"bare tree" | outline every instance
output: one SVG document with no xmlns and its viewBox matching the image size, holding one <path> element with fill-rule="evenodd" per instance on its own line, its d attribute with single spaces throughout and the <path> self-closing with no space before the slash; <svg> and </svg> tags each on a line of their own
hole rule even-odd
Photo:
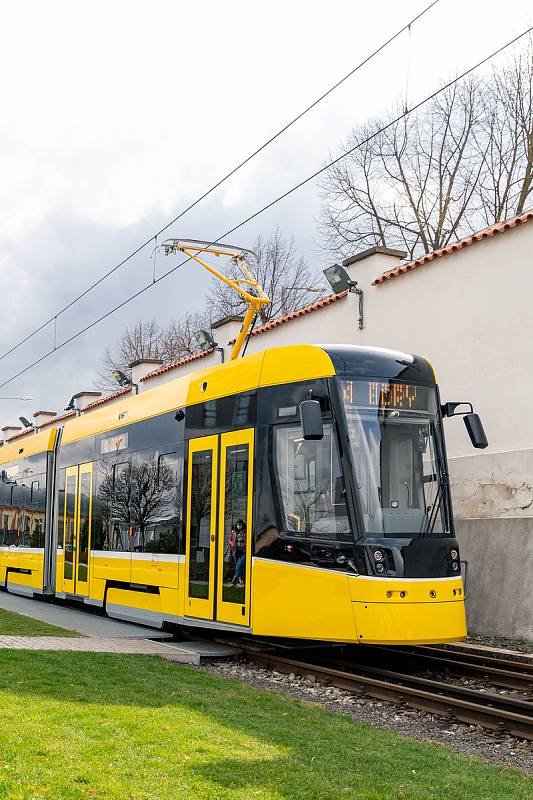
<svg viewBox="0 0 533 800">
<path fill-rule="evenodd" d="M 139 321 L 121 335 L 113 349 L 107 348 L 101 362 L 101 368 L 96 385 L 104 391 L 113 391 L 117 389 L 117 385 L 111 374 L 112 370 L 120 370 L 129 377 L 132 373 L 128 365 L 141 358 L 160 358 L 165 365 L 197 352 L 199 348 L 193 333 L 201 328 L 210 328 L 210 316 L 206 313 L 189 313 L 179 320 L 171 320 L 167 326 L 162 327 L 155 319 Z"/>
<path fill-rule="evenodd" d="M 321 182 L 323 201 L 321 228 L 323 243 L 328 251 L 345 256 L 367 247 L 378 245 L 402 248 L 411 257 L 437 249 L 481 227 L 523 211 L 533 192 L 533 55 L 531 48 L 518 54 L 511 65 L 486 78 L 472 78 L 454 85 L 417 111 L 396 121 L 398 109 L 353 131 L 343 148 L 344 152 L 355 149 L 325 174 Z"/>
<path fill-rule="evenodd" d="M 318 287 L 322 282 L 302 257 L 298 255 L 293 237 L 285 239 L 278 226 L 267 239 L 258 235 L 252 248 L 258 257 L 258 264 L 252 261 L 250 265 L 253 273 L 271 301 L 268 305 L 262 307 L 259 313 L 261 325 L 272 319 L 301 307 L 324 293 L 321 287 L 317 292 L 310 291 Z M 244 313 L 246 304 L 236 294 L 233 290 L 217 281 L 212 287 L 208 297 L 208 303 L 214 319 L 221 318 L 230 315 L 239 315 Z M 241 273 L 229 271 L 230 277 L 242 278 Z"/>
<path fill-rule="evenodd" d="M 460 85 L 455 85 L 438 97 L 423 111 L 390 123 L 399 115 L 396 109 L 386 118 L 377 120 L 353 132 L 345 146 L 345 150 L 357 149 L 327 172 L 322 182 L 322 189 L 325 201 L 322 216 L 322 230 L 327 248 L 343 255 L 353 254 L 356 249 L 377 245 L 403 248 L 412 256 L 417 252 L 427 252 L 445 245 L 465 229 L 470 230 L 478 213 L 472 200 L 478 181 L 481 168 L 476 146 L 476 133 L 480 127 L 481 98 L 477 83 L 472 80 Z"/>
<path fill-rule="evenodd" d="M 492 80 L 485 88 L 485 111 L 483 135 L 479 144 L 479 154 L 483 162 L 483 169 L 478 191 L 479 203 L 487 225 L 523 212 L 533 197 L 533 46 L 530 42 L 527 49 L 517 55 L 510 65 L 493 73 Z"/>
</svg>

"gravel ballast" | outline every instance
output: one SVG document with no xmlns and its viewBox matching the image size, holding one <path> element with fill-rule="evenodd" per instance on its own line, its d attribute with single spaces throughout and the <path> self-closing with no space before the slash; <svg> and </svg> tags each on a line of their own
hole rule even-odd
<svg viewBox="0 0 533 800">
<path fill-rule="evenodd" d="M 242 660 L 205 663 L 199 668 L 222 677 L 235 679 L 257 688 L 273 690 L 287 694 L 298 700 L 320 704 L 331 712 L 348 714 L 359 721 L 395 731 L 412 739 L 444 744 L 456 752 L 470 755 L 484 761 L 504 766 L 519 768 L 529 774 L 533 774 L 533 747 L 531 742 L 521 740 L 504 733 L 489 731 L 478 726 L 459 723 L 450 718 L 421 711 L 399 704 L 374 698 L 321 684 L 311 675 L 284 674 L 264 667 L 249 664 Z"/>
</svg>

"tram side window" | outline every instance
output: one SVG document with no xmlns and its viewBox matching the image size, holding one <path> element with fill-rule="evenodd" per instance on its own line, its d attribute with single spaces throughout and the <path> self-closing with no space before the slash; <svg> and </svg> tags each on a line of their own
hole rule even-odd
<svg viewBox="0 0 533 800">
<path fill-rule="evenodd" d="M 132 523 L 134 527 L 133 540 L 133 549 L 137 552 L 166 553 L 177 553 L 181 516 L 181 507 L 183 456 L 181 451 L 161 454 L 146 452 L 137 454 L 132 469 Z"/>
<path fill-rule="evenodd" d="M 98 462 L 96 472 L 96 484 L 93 499 L 93 549 L 100 550 L 171 553 L 177 553 L 181 514 L 182 472 L 182 451 L 162 454 L 149 450 L 132 454 L 128 460 L 118 463 L 107 460 Z"/>
<path fill-rule="evenodd" d="M 17 473 L 20 477 L 10 477 L 9 471 L 4 470 L 0 487 L 0 544 L 6 546 L 44 548 L 44 530 L 46 506 L 46 474 L 38 475 L 31 475 L 31 468 L 25 466 L 23 471 L 29 474 L 20 476 L 21 471 L 17 466 Z"/>
<path fill-rule="evenodd" d="M 130 551 L 131 512 L 130 506 L 131 484 L 131 462 L 127 461 L 102 460 L 96 463 L 95 484 L 93 492 L 92 531 L 93 550 Z"/>
<path fill-rule="evenodd" d="M 303 440 L 301 427 L 279 426 L 275 428 L 275 460 L 281 498 L 282 516 L 282 528 L 292 535 L 314 538 L 341 538 L 349 533 L 345 486 L 340 467 L 336 442 L 330 424 L 325 424 L 323 439 L 316 441 Z"/>
</svg>

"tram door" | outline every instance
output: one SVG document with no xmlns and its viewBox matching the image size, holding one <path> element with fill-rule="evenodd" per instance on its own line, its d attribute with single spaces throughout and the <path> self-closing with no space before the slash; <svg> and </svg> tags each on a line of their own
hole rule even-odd
<svg viewBox="0 0 533 800">
<path fill-rule="evenodd" d="M 194 439 L 189 442 L 186 544 L 186 577 L 185 616 L 248 626 L 250 621 L 250 598 L 253 443 L 253 428 L 240 431 Z"/>
<path fill-rule="evenodd" d="M 93 464 L 89 463 L 67 468 L 65 478 L 64 536 L 63 549 L 64 554 L 63 577 L 63 590 L 70 593 L 87 596 L 89 592 L 89 555 L 91 532 L 92 498 L 92 486 Z"/>
</svg>

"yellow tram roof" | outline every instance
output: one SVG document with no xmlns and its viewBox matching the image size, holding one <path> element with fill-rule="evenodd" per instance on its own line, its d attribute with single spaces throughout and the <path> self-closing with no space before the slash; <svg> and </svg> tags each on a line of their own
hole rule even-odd
<svg viewBox="0 0 533 800">
<path fill-rule="evenodd" d="M 53 449 L 57 432 L 58 429 L 49 427 L 41 431 L 30 433 L 24 436 L 19 435 L 0 447 L 0 464 L 3 464 L 26 458 L 32 455 L 49 451 Z"/>
<path fill-rule="evenodd" d="M 222 364 L 208 366 L 166 382 L 152 389 L 147 389 L 138 395 L 129 393 L 119 400 L 108 404 L 103 402 L 95 408 L 76 416 L 47 423 L 44 429 L 18 436 L 13 440 L 0 447 L 0 465 L 37 453 L 53 450 L 57 426 L 60 420 L 64 426 L 62 444 L 77 441 L 93 435 L 125 426 L 179 408 L 237 393 L 249 391 L 261 387 L 331 376 L 335 374 L 334 366 L 328 354 L 320 346 L 304 344 L 272 348 Z"/>
</svg>

